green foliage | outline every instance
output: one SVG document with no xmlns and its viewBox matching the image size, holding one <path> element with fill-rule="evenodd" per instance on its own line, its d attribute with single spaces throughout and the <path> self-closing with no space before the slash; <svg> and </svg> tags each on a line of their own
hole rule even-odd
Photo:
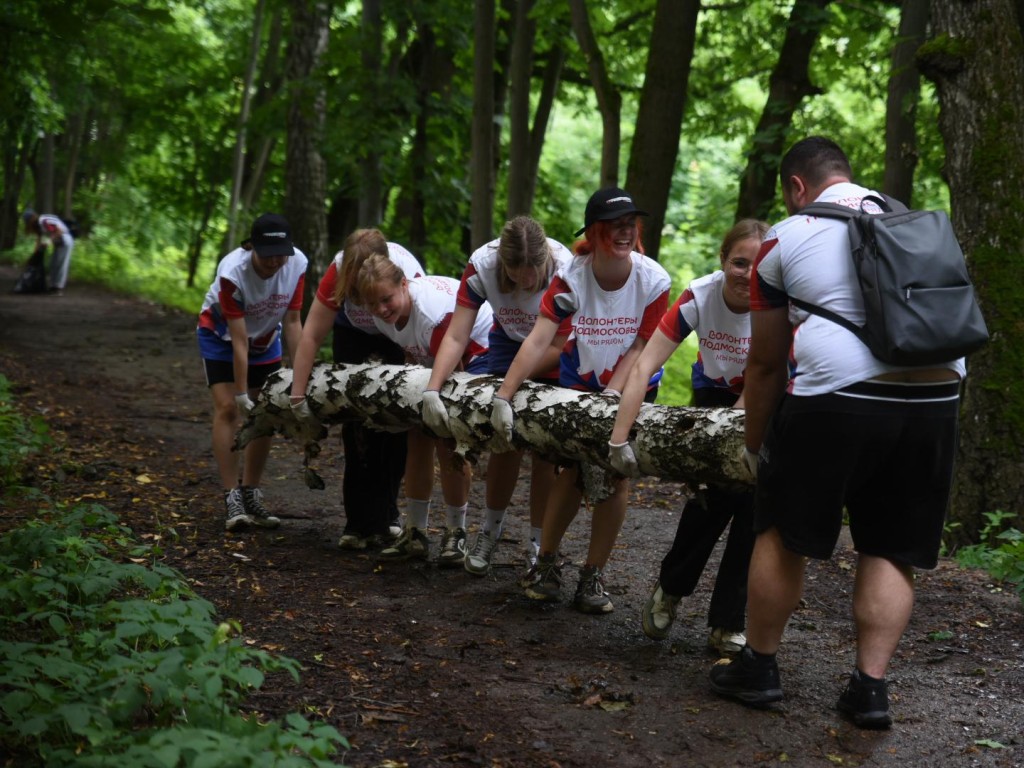
<svg viewBox="0 0 1024 768">
<path fill-rule="evenodd" d="M 178 573 L 154 560 L 155 551 L 137 544 L 110 511 L 96 505 L 82 505 L 65 512 L 40 511 L 37 517 L 0 538 L 0 705 L 0 746 L 21 765 L 72 766 L 122 765 L 164 767 L 225 765 L 225 755 L 231 755 L 230 766 L 333 766 L 330 756 L 349 745 L 333 727 L 291 714 L 282 722 L 262 722 L 257 713 L 240 714 L 246 695 L 262 685 L 268 673 L 285 672 L 298 679 L 298 662 L 248 647 L 239 636 L 238 622 L 217 622 L 213 605 L 195 595 Z"/>
<path fill-rule="evenodd" d="M 0 373 L 0 490 L 19 484 L 25 465 L 30 458 L 52 442 L 45 421 L 37 416 L 25 418 L 12 401 L 9 380 Z"/>
<path fill-rule="evenodd" d="M 961 547 L 956 553 L 956 561 L 963 566 L 983 569 L 995 579 L 1011 584 L 1024 604 L 1024 533 L 1007 523 L 1016 519 L 1016 514 L 1000 511 L 984 513 L 986 521 L 980 535 L 981 539 L 980 543 Z"/>
</svg>

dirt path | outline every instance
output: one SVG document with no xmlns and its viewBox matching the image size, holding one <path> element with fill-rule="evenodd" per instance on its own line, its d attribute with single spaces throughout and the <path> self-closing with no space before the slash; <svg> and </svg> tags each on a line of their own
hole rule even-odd
<svg viewBox="0 0 1024 768">
<path fill-rule="evenodd" d="M 919 574 L 915 614 L 891 669 L 890 684 L 896 721 L 890 732 L 862 732 L 842 721 L 832 707 L 854 656 L 849 601 L 856 555 L 842 547 L 830 562 L 809 567 L 805 600 L 788 629 L 779 660 L 787 699 L 771 712 L 753 711 L 716 697 L 709 691 L 704 619 L 712 579 L 684 602 L 669 641 L 653 643 L 641 631 L 638 614 L 676 525 L 682 499 L 679 486 L 649 481 L 638 487 L 607 577 L 617 610 L 605 617 L 585 617 L 563 605 L 532 605 L 515 586 L 526 528 L 519 514 L 511 516 L 494 573 L 483 579 L 425 564 L 377 565 L 372 554 L 341 553 L 335 546 L 343 521 L 340 499 L 340 438 L 332 435 L 320 462 L 328 491 L 309 491 L 301 482 L 299 446 L 276 442 L 265 485 L 267 501 L 285 519 L 280 531 L 225 535 L 208 430 L 209 404 L 193 339 L 194 318 L 74 283 L 62 297 L 0 294 L 0 372 L 13 381 L 20 402 L 43 413 L 66 446 L 58 461 L 40 466 L 37 483 L 58 499 L 95 499 L 118 512 L 139 536 L 161 536 L 167 559 L 228 617 L 238 618 L 254 644 L 298 659 L 306 669 L 299 684 L 275 678 L 252 701 L 268 715 L 293 710 L 320 714 L 352 740 L 345 762 L 355 766 L 637 766 L 1024 766 L 1024 617 L 1017 599 L 945 560 L 936 571 Z M 578 564 L 588 538 L 583 514 L 566 538 L 566 554 Z M 471 519 L 477 521 L 483 490 L 478 479 L 471 500 Z M 14 285 L 15 270 L 0 266 L 0 286 Z M 14 524 L 16 511 L 0 511 L 0 526 Z M 523 510 L 525 482 L 513 503 Z M 565 592 L 575 587 L 572 569 Z"/>
</svg>

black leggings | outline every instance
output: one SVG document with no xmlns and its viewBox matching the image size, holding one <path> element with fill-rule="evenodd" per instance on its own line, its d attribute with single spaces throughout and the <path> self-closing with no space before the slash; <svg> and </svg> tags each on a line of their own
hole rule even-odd
<svg viewBox="0 0 1024 768">
<path fill-rule="evenodd" d="M 660 583 L 665 592 L 678 596 L 686 596 L 693 593 L 718 539 L 731 521 L 729 534 L 716 577 L 708 614 L 708 626 L 736 631 L 744 630 L 748 568 L 754 541 L 753 522 L 754 491 L 744 492 L 727 491 L 713 486 L 702 490 L 686 504 L 680 518 L 672 546 L 663 559 L 660 572 Z M 726 390 L 699 389 L 694 391 L 694 405 L 701 407 L 731 407 L 738 397 Z"/>
<path fill-rule="evenodd" d="M 342 439 L 345 457 L 342 489 L 346 520 L 344 532 L 366 536 L 387 533 L 389 525 L 396 524 L 399 518 L 397 500 L 405 470 L 407 438 L 405 433 L 392 433 L 373 430 L 355 422 L 345 422 L 342 427 Z M 335 325 L 333 335 L 333 355 L 335 363 L 366 363 L 371 356 L 379 357 L 384 364 L 403 364 L 405 360 L 401 348 L 383 336 L 373 335 L 348 327 Z"/>
</svg>

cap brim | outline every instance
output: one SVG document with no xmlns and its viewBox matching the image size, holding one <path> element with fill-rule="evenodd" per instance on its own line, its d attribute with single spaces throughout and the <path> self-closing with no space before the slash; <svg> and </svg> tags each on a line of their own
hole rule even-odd
<svg viewBox="0 0 1024 768">
<path fill-rule="evenodd" d="M 289 243 L 280 243 L 276 242 L 262 246 L 254 246 L 254 249 L 259 256 L 269 258 L 283 256 L 289 256 L 294 255 L 294 247 Z"/>
<path fill-rule="evenodd" d="M 594 221 L 611 221 L 627 215 L 650 216 L 647 212 L 640 209 L 630 209 L 632 210 L 617 211 L 597 219 Z M 585 233 L 587 227 L 585 226 L 576 231 L 574 235 L 575 237 L 579 237 Z"/>
</svg>

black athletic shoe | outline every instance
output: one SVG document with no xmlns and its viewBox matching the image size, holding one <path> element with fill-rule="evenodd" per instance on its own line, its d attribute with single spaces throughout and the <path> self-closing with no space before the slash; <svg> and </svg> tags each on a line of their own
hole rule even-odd
<svg viewBox="0 0 1024 768">
<path fill-rule="evenodd" d="M 755 657 L 750 646 L 745 646 L 728 664 L 717 664 L 710 670 L 710 681 L 712 689 L 718 694 L 735 699 L 749 706 L 764 707 L 783 698 L 778 668 L 774 657 L 767 659 Z"/>
<path fill-rule="evenodd" d="M 856 668 L 849 679 L 848 686 L 838 699 L 837 709 L 857 726 L 861 728 L 878 729 L 888 729 L 892 722 L 887 693 L 887 685 L 885 679 L 875 679 L 862 674 Z"/>
</svg>

